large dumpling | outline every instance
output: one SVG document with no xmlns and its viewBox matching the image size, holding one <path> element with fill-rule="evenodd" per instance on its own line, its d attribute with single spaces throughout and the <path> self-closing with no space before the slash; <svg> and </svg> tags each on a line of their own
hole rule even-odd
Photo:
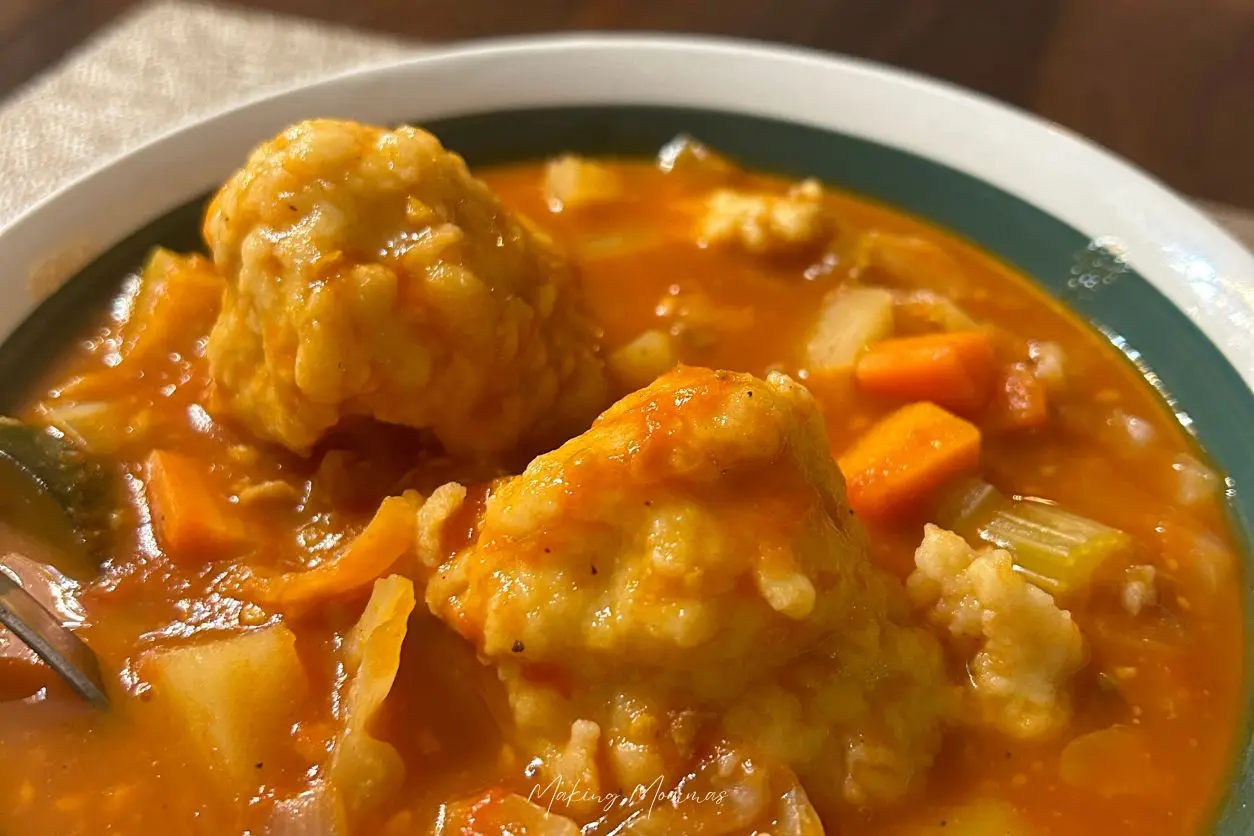
<svg viewBox="0 0 1254 836">
<path fill-rule="evenodd" d="M 475 544 L 432 569 L 426 597 L 432 610 L 470 640 L 507 684 L 521 745 L 538 759 L 542 772 L 589 786 L 627 787 L 686 774 L 712 738 L 794 770 L 818 800 L 862 805 L 899 798 L 932 761 L 952 699 L 935 639 L 911 625 L 902 586 L 872 566 L 861 527 L 851 511 L 814 401 L 806 389 L 778 373 L 764 381 L 748 375 L 681 367 L 614 405 L 585 433 L 533 461 L 523 474 L 496 487 L 487 502 Z"/>
<path fill-rule="evenodd" d="M 583 316 L 572 271 L 543 234 L 506 210 L 484 184 L 472 177 L 462 159 L 422 130 L 404 126 L 393 131 L 344 121 L 310 121 L 293 126 L 259 148 L 213 199 L 203 231 L 217 267 L 228 280 L 224 303 L 207 348 L 219 408 L 234 415 L 258 435 L 303 453 L 346 417 L 361 416 L 432 430 L 447 447 L 459 453 L 499 452 L 521 443 L 546 444 L 578 432 L 603 407 L 606 390 L 594 326 Z"/>
</svg>

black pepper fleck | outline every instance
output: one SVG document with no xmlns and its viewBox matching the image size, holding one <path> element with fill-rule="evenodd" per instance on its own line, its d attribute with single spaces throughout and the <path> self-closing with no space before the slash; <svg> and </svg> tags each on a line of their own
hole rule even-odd
<svg viewBox="0 0 1254 836">
<path fill-rule="evenodd" d="M 549 547 L 544 547 L 543 551 L 547 554 L 551 553 L 551 548 Z"/>
<path fill-rule="evenodd" d="M 264 762 L 256 762 L 254 766 L 255 766 L 256 769 L 262 769 L 264 764 L 262 763 Z"/>
<path fill-rule="evenodd" d="M 525 648 L 524 643 L 520 640 L 516 640 L 512 646 L 512 652 L 516 653 L 520 653 L 524 652 Z"/>
<path fill-rule="evenodd" d="M 288 207 L 290 211 L 296 212 L 297 208 L 295 204 L 290 204 L 289 202 Z"/>
<path fill-rule="evenodd" d="M 746 392 L 747 397 L 751 398 L 753 397 L 753 393 L 751 390 Z"/>
<path fill-rule="evenodd" d="M 651 501 L 647 500 L 643 502 L 645 506 L 651 506 Z"/>
<path fill-rule="evenodd" d="M 598 571 L 595 565 L 591 565 L 590 567 L 592 576 L 593 575 L 597 575 Z"/>
</svg>

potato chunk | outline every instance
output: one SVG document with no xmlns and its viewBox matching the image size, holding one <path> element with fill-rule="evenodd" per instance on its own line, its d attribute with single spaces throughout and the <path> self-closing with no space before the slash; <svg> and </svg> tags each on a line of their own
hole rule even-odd
<svg viewBox="0 0 1254 836">
<path fill-rule="evenodd" d="M 807 368 L 812 374 L 829 375 L 851 371 L 859 354 L 872 343 L 892 336 L 894 328 L 894 299 L 890 292 L 883 289 L 866 287 L 842 289 L 829 293 L 822 302 L 816 323 L 805 347 L 805 360 Z"/>
<path fill-rule="evenodd" d="M 572 270 L 544 234 L 504 208 L 494 195 L 430 134 L 408 126 L 391 131 L 350 122 L 312 121 L 296 125 L 260 147 L 212 200 L 204 231 L 216 266 L 227 282 L 222 311 L 209 338 L 208 353 L 218 408 L 234 415 L 258 435 L 303 453 L 343 419 L 359 415 L 430 430 L 457 453 L 499 452 L 523 442 L 547 445 L 582 428 L 603 405 L 607 390 L 594 327 L 585 317 Z"/>
<path fill-rule="evenodd" d="M 294 634 L 282 624 L 206 643 L 152 652 L 143 659 L 142 670 L 152 685 L 152 705 L 176 725 L 189 745 L 189 757 L 212 775 L 223 792 L 238 793 L 256 786 L 263 774 L 259 769 L 266 753 L 287 739 L 298 704 L 307 689 L 306 677 L 296 650 Z"/>
<path fill-rule="evenodd" d="M 643 332 L 630 342 L 611 353 L 608 359 L 608 367 L 616 378 L 631 389 L 636 389 L 647 385 L 677 364 L 678 359 L 673 336 L 663 331 L 651 329 Z"/>
</svg>

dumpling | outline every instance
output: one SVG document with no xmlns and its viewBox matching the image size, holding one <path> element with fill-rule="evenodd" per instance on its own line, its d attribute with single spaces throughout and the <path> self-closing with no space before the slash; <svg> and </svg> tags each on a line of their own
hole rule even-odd
<svg viewBox="0 0 1254 836">
<path fill-rule="evenodd" d="M 762 256 L 788 255 L 812 251 L 826 243 L 833 236 L 834 228 L 829 211 L 824 205 L 822 188 L 816 180 L 806 180 L 794 185 L 784 196 L 720 189 L 710 195 L 697 225 L 696 238 L 699 244 L 718 246 L 736 246 L 751 254 Z"/>
<path fill-rule="evenodd" d="M 908 591 L 918 606 L 927 610 L 931 620 L 954 635 L 960 644 L 978 640 L 978 648 L 968 666 L 969 686 L 981 719 L 1014 738 L 1040 738 L 1060 730 L 1070 718 L 1069 678 L 1084 664 L 1086 651 L 1082 635 L 1069 612 L 1060 608 L 1051 595 L 1028 582 L 1014 569 L 1011 553 L 998 549 L 976 552 L 961 536 L 929 524 L 915 556 L 916 568 L 908 580 Z"/>
<path fill-rule="evenodd" d="M 506 682 L 522 746 L 538 756 L 546 774 L 589 785 L 629 786 L 689 771 L 711 737 L 752 745 L 762 756 L 795 770 L 814 796 L 863 804 L 900 797 L 933 758 L 952 694 L 943 677 L 940 649 L 929 633 L 911 626 L 902 586 L 870 565 L 862 528 L 850 510 L 817 407 L 807 390 L 782 374 L 760 378 L 683 366 L 614 405 L 585 433 L 531 462 L 523 474 L 496 487 L 487 502 L 476 543 L 432 570 L 426 597 L 432 611 L 473 642 Z"/>
<path fill-rule="evenodd" d="M 361 416 L 431 430 L 451 450 L 460 453 L 500 452 L 520 444 L 557 442 L 584 428 L 602 406 L 607 392 L 596 327 L 584 316 L 573 272 L 545 235 L 508 211 L 434 136 L 409 126 L 390 131 L 349 121 L 301 122 L 259 147 L 211 201 L 203 230 L 217 268 L 227 280 L 222 309 L 207 345 L 217 407 L 241 420 L 253 433 L 303 453 L 346 417 Z"/>
</svg>

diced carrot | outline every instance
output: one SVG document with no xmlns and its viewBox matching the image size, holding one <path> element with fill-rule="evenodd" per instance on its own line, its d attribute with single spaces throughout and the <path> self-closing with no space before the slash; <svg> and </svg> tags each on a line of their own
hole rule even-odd
<svg viewBox="0 0 1254 836">
<path fill-rule="evenodd" d="M 229 517 L 225 496 L 214 487 L 206 469 L 194 459 L 168 451 L 158 450 L 150 454 L 147 463 L 147 497 L 157 538 L 162 548 L 171 559 L 182 562 L 200 562 L 234 556 L 244 548 L 246 535 L 240 522 Z"/>
<path fill-rule="evenodd" d="M 872 344 L 858 359 L 855 366 L 855 378 L 862 391 L 878 396 L 913 401 L 930 401 L 951 410 L 970 414 L 976 412 L 987 402 L 994 374 L 994 352 L 988 335 L 981 331 L 964 331 L 891 339 Z"/>
<path fill-rule="evenodd" d="M 1010 365 L 1004 372 L 990 407 L 989 426 L 1001 429 L 1027 429 L 1042 426 L 1048 421 L 1049 415 L 1048 393 L 1044 382 L 1037 378 L 1027 364 L 1020 362 Z"/>
<path fill-rule="evenodd" d="M 301 607 L 323 600 L 344 595 L 366 587 L 390 568 L 397 560 L 414 547 L 416 535 L 416 514 L 421 504 L 414 494 L 385 499 L 366 528 L 345 548 L 329 559 L 313 568 L 268 577 L 258 576 L 249 579 L 247 592 L 260 603 L 285 608 Z"/>
<path fill-rule="evenodd" d="M 928 493 L 949 479 L 975 469 L 979 463 L 981 436 L 977 427 L 931 403 L 921 402 L 904 407 L 883 419 L 869 430 L 840 457 L 838 463 L 846 479 L 849 501 L 855 512 L 868 518 L 882 518 L 893 514 L 926 497 Z"/>
</svg>

